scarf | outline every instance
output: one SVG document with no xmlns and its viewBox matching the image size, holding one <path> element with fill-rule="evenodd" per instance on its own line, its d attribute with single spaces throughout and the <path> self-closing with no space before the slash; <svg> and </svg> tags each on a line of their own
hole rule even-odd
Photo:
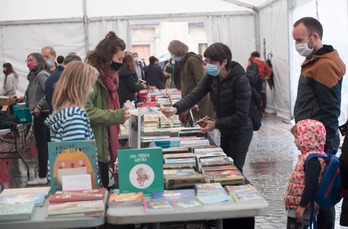
<svg viewBox="0 0 348 229">
<path fill-rule="evenodd" d="M 108 109 L 115 110 L 120 109 L 119 98 L 117 92 L 119 81 L 118 72 L 112 73 L 111 70 L 104 71 L 104 68 L 99 68 L 100 75 L 104 83 L 104 84 L 108 90 Z M 114 164 L 116 160 L 119 147 L 118 137 L 120 132 L 120 126 L 118 125 L 110 125 L 108 130 L 109 136 L 109 144 L 110 162 L 109 162 L 112 168 L 114 168 Z"/>
</svg>

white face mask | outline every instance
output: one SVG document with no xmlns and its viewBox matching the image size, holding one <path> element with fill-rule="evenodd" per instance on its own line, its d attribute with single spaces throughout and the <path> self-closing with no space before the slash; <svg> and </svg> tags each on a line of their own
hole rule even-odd
<svg viewBox="0 0 348 229">
<path fill-rule="evenodd" d="M 309 48 L 308 46 L 308 42 L 313 38 L 311 36 L 310 38 L 307 42 L 303 43 L 296 44 L 295 47 L 298 53 L 302 56 L 306 57 L 312 54 L 314 47 L 313 45 L 313 48 Z"/>
</svg>

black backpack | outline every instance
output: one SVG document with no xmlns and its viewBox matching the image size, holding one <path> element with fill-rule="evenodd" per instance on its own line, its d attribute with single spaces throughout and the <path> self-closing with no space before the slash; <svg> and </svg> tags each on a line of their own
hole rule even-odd
<svg viewBox="0 0 348 229">
<path fill-rule="evenodd" d="M 261 97 L 254 88 L 250 87 L 251 89 L 251 98 L 249 108 L 249 116 L 251 119 L 254 131 L 258 131 L 260 129 L 261 125 L 262 113 L 261 109 L 262 103 Z M 233 82 L 233 85 L 236 85 L 236 82 Z M 234 88 L 235 90 L 235 87 Z"/>
<path fill-rule="evenodd" d="M 257 83 L 259 79 L 259 75 L 258 66 L 254 63 L 252 59 L 250 60 L 250 64 L 246 69 L 246 76 L 248 79 L 250 84 L 253 85 Z"/>
</svg>

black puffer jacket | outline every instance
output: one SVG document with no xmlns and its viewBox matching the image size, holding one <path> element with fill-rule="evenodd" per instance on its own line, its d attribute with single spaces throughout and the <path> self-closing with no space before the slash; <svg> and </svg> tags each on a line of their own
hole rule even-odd
<svg viewBox="0 0 348 229">
<path fill-rule="evenodd" d="M 211 99 L 215 112 L 216 117 L 215 118 L 217 128 L 220 130 L 221 134 L 236 135 L 243 134 L 253 128 L 249 115 L 249 107 L 251 96 L 251 89 L 248 80 L 245 76 L 245 72 L 243 68 L 239 63 L 232 61 L 231 66 L 231 70 L 228 76 L 224 80 L 220 81 L 219 77 L 215 77 L 210 75 L 205 75 L 201 81 L 192 92 L 173 105 L 173 106 L 177 108 L 177 114 L 181 113 L 191 108 L 209 92 L 210 92 Z"/>
<path fill-rule="evenodd" d="M 132 73 L 127 69 L 123 67 L 121 67 L 118 72 L 119 78 L 119 84 L 118 91 L 120 106 L 122 107 L 124 103 L 128 100 L 133 101 L 135 100 L 135 93 L 140 91 L 140 90 L 144 89 L 143 85 L 139 83 L 136 83 L 136 73 Z"/>
</svg>

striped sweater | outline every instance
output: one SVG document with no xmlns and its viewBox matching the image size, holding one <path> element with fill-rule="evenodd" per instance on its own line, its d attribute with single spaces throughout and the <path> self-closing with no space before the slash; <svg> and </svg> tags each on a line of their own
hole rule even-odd
<svg viewBox="0 0 348 229">
<path fill-rule="evenodd" d="M 70 107 L 72 108 L 67 108 L 53 114 L 45 120 L 45 124 L 50 127 L 51 141 L 55 142 L 66 141 L 92 140 L 95 140 L 93 132 L 90 123 L 90 119 L 86 111 L 78 107 Z M 101 182 L 100 175 L 98 171 L 97 177 L 97 181 L 100 187 Z M 98 158 L 98 153 L 96 153 L 96 158 Z"/>
</svg>

